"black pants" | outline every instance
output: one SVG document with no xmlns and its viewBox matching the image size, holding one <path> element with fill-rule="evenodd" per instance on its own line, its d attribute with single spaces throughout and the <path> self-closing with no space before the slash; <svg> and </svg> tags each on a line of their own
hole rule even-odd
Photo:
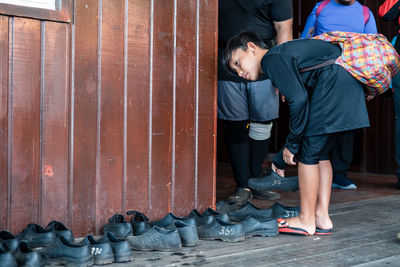
<svg viewBox="0 0 400 267">
<path fill-rule="evenodd" d="M 262 140 L 255 140 L 248 137 L 248 121 L 230 121 L 224 120 L 224 137 L 226 143 L 235 181 L 238 187 L 247 188 L 248 186 L 248 179 L 251 177 L 259 177 L 261 173 L 261 168 L 268 150 L 270 139 Z"/>
<path fill-rule="evenodd" d="M 347 177 L 347 172 L 351 164 L 353 156 L 354 131 L 349 131 L 342 134 L 339 138 L 337 144 L 333 149 L 331 153 L 331 161 L 333 173 L 333 176 L 342 176 Z"/>
</svg>

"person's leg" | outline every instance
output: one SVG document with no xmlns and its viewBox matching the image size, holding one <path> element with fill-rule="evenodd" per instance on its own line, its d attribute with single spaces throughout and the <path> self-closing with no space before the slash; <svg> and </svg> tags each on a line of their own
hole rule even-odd
<svg viewBox="0 0 400 267">
<path fill-rule="evenodd" d="M 320 169 L 319 164 L 311 165 L 304 164 L 300 162 L 298 164 L 298 174 L 300 197 L 300 213 L 298 217 L 288 218 L 286 219 L 290 227 L 294 227 L 301 228 L 305 230 L 311 235 L 315 234 L 316 224 L 315 226 L 316 218 L 316 211 L 317 199 L 320 181 Z"/>
<path fill-rule="evenodd" d="M 329 216 L 329 212 L 328 210 L 330 201 L 332 182 L 332 169 L 331 164 L 329 160 L 323 160 L 319 162 L 320 170 L 320 180 L 317 200 L 316 211 L 316 227 L 322 229 L 331 229 L 333 226 L 332 222 Z"/>
<path fill-rule="evenodd" d="M 298 156 L 298 174 L 300 197 L 300 213 L 298 217 L 290 218 L 287 219 L 289 226 L 301 228 L 306 230 L 311 235 L 315 233 L 316 226 L 323 229 L 327 229 L 332 228 L 328 213 L 329 203 L 331 190 L 332 172 L 331 165 L 327 158 L 334 145 L 335 138 L 335 134 L 324 135 L 307 137 L 303 137 L 301 147 Z"/>
<path fill-rule="evenodd" d="M 228 153 L 232 167 L 234 177 L 237 187 L 242 188 L 246 188 L 249 186 L 247 184 L 249 176 L 249 141 L 247 127 L 247 121 L 228 121 L 224 120 L 224 135 L 226 143 L 228 149 Z"/>
<path fill-rule="evenodd" d="M 358 187 L 347 177 L 347 173 L 352 161 L 353 155 L 354 131 L 349 131 L 339 136 L 337 144 L 333 149 L 331 153 L 331 161 L 333 172 L 333 178 L 332 187 L 336 188 L 345 189 L 355 189 Z"/>
<path fill-rule="evenodd" d="M 396 172 L 398 180 L 397 184 L 397 188 L 400 189 L 400 74 L 395 75 L 392 80 L 392 85 L 394 89 L 394 94 L 393 96 L 394 100 L 395 122 L 395 158 L 397 165 L 397 172 Z M 398 41 L 400 40 L 399 38 Z"/>
<path fill-rule="evenodd" d="M 250 138 L 250 171 L 251 177 L 259 177 L 261 173 L 261 169 L 266 155 L 268 153 L 269 141 L 271 134 L 272 124 L 271 120 L 277 118 L 279 113 L 279 97 L 271 81 L 269 79 L 265 80 L 247 83 L 248 95 L 248 104 L 250 124 L 249 136 Z"/>
<path fill-rule="evenodd" d="M 236 202 L 240 204 L 251 198 L 251 194 L 247 186 L 247 182 L 249 178 L 249 142 L 247 125 L 249 116 L 248 111 L 247 88 L 245 83 L 234 82 L 232 81 L 218 80 L 218 118 L 224 120 L 223 124 L 224 128 L 224 137 L 237 188 L 235 194 L 228 198 L 228 202 Z"/>
<path fill-rule="evenodd" d="M 247 83 L 248 93 L 249 117 L 251 122 L 249 134 L 250 140 L 250 173 L 251 177 L 258 177 L 261 175 L 262 165 L 268 152 L 272 126 L 271 120 L 276 119 L 279 114 L 279 97 L 271 81 L 267 79 L 265 80 Z M 269 190 L 252 190 L 253 197 L 260 199 L 275 200 L 280 198 L 280 194 Z"/>
<path fill-rule="evenodd" d="M 272 126 L 272 123 L 260 123 L 250 122 L 249 142 L 250 148 L 250 177 L 259 177 L 261 174 L 262 165 L 266 156 L 267 155 L 270 141 L 270 134 Z"/>
</svg>

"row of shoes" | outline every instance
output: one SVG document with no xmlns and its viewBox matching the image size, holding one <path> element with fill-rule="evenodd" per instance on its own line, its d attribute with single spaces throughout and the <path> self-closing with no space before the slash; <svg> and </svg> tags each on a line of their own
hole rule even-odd
<svg viewBox="0 0 400 267">
<path fill-rule="evenodd" d="M 60 221 L 51 221 L 45 229 L 37 224 L 31 223 L 19 234 L 14 235 L 10 232 L 5 230 L 0 231 L 0 266 L 35 266 L 61 264 L 76 266 L 89 266 L 93 264 L 101 265 L 116 262 L 126 262 L 132 260 L 132 251 L 128 242 L 117 238 L 110 232 L 105 233 L 102 237 L 95 239 L 92 235 L 88 235 L 81 241 L 75 244 L 73 234 Z"/>
<path fill-rule="evenodd" d="M 133 250 L 148 251 L 154 250 L 165 251 L 175 251 L 183 246 L 188 247 L 197 245 L 199 239 L 206 240 L 221 240 L 227 242 L 237 242 L 253 236 L 267 236 L 269 237 L 278 235 L 278 227 L 276 219 L 281 218 L 288 218 L 298 216 L 300 211 L 299 207 L 290 207 L 275 203 L 268 209 L 262 209 L 258 208 L 248 201 L 242 208 L 228 213 L 219 213 L 210 208 L 205 211 L 201 214 L 195 209 L 186 216 L 182 217 L 169 213 L 159 220 L 155 221 L 150 221 L 144 213 L 137 211 L 128 211 L 127 214 L 131 216 L 130 223 L 126 221 L 124 216 L 120 214 L 116 214 L 110 218 L 108 223 L 102 228 L 102 232 L 112 232 L 116 236 L 120 238 L 126 238 Z"/>
</svg>

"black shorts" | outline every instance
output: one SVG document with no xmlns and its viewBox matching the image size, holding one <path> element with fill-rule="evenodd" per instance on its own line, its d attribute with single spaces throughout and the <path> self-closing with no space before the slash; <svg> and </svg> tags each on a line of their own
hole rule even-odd
<svg viewBox="0 0 400 267">
<path fill-rule="evenodd" d="M 297 160 L 302 163 L 308 165 L 314 165 L 319 163 L 319 161 L 328 160 L 330 159 L 330 153 L 337 144 L 340 136 L 349 134 L 354 132 L 356 130 L 350 130 L 352 131 L 347 131 L 321 135 L 315 136 L 307 136 L 303 137 L 301 146 L 299 152 L 297 156 Z"/>
</svg>

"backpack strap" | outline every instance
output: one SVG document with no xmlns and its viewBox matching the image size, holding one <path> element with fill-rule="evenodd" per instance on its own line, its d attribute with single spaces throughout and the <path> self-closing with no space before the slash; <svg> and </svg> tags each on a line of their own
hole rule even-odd
<svg viewBox="0 0 400 267">
<path fill-rule="evenodd" d="M 328 60 L 323 62 L 319 64 L 312 66 L 299 69 L 300 74 L 301 73 L 309 71 L 316 69 L 321 68 L 326 66 L 335 64 L 335 63 L 337 59 L 330 59 Z"/>
<path fill-rule="evenodd" d="M 322 11 L 330 2 L 330 0 L 325 0 L 321 2 L 318 7 L 316 11 L 316 17 L 317 19 L 319 15 Z"/>
<path fill-rule="evenodd" d="M 369 9 L 368 7 L 364 6 L 362 6 L 363 10 L 364 24 L 365 25 L 366 25 L 369 19 L 370 14 Z"/>
</svg>

